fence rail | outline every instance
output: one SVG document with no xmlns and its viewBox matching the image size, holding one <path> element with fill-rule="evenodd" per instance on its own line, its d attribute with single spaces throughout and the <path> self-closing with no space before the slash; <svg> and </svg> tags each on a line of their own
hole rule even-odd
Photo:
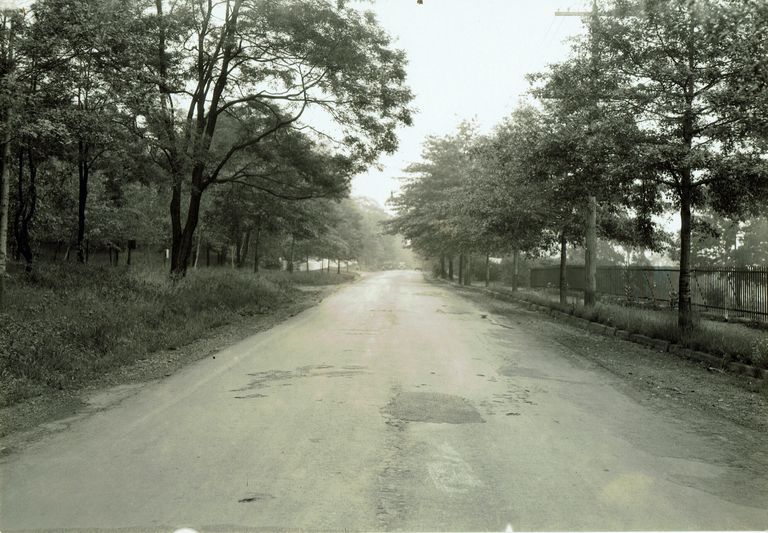
<svg viewBox="0 0 768 533">
<path fill-rule="evenodd" d="M 692 306 L 696 309 L 727 317 L 736 316 L 768 322 L 768 267 L 748 267 L 744 268 L 711 268 L 691 270 L 691 282 Z M 624 298 L 627 302 L 644 301 L 672 307 L 676 305 L 679 269 L 665 267 L 597 267 L 597 293 Z M 559 287 L 559 266 L 531 268 L 531 288 Z M 566 268 L 566 280 L 569 290 L 584 290 L 584 266 L 574 265 Z"/>
</svg>

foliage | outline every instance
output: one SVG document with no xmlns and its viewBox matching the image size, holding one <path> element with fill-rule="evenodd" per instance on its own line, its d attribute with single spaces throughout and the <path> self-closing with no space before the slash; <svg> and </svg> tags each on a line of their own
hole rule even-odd
<svg viewBox="0 0 768 533">
<path fill-rule="evenodd" d="M 76 388 L 110 370 L 146 358 L 158 350 L 173 349 L 193 341 L 215 328 L 244 316 L 268 312 L 290 304 L 297 296 L 292 287 L 291 276 L 257 277 L 230 270 L 196 270 L 180 282 L 173 283 L 159 272 L 86 266 L 46 265 L 40 267 L 33 280 L 16 279 L 9 288 L 10 305 L 0 313 L 0 376 L 3 392 L 1 406 L 47 389 Z"/>
</svg>

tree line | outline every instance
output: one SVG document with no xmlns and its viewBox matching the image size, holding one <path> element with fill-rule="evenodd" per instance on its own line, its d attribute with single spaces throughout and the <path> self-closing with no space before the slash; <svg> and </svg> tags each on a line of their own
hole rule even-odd
<svg viewBox="0 0 768 533">
<path fill-rule="evenodd" d="M 692 327 L 690 276 L 693 237 L 700 228 L 716 229 L 712 222 L 725 217 L 730 225 L 767 214 L 768 173 L 768 4 L 755 0 L 605 0 L 583 18 L 587 32 L 574 39 L 569 58 L 529 77 L 531 99 L 521 104 L 488 135 L 478 135 L 472 123 L 463 123 L 454 134 L 426 139 L 422 161 L 409 165 L 401 194 L 392 201 L 398 215 L 388 223 L 389 230 L 403 234 L 415 249 L 440 261 L 440 274 L 451 278 L 455 256 L 463 279 L 472 255 L 534 254 L 559 248 L 561 259 L 561 299 L 565 302 L 565 272 L 567 244 L 585 246 L 585 305 L 594 304 L 597 236 L 628 246 L 659 250 L 673 242 L 680 269 L 677 303 L 680 328 Z M 676 240 L 659 226 L 659 215 L 672 211 L 678 213 L 681 229 Z"/>
<path fill-rule="evenodd" d="M 298 0 L 39 0 L 26 10 L 3 10 L 0 16 L 0 280 L 10 252 L 33 271 L 37 245 L 58 242 L 82 263 L 87 261 L 90 242 L 158 244 L 169 249 L 171 276 L 184 276 L 205 240 L 233 249 L 236 263 L 244 265 L 246 253 L 261 254 L 266 246 L 279 247 L 283 257 L 313 254 L 348 260 L 361 252 L 362 219 L 379 216 L 361 203 L 338 202 L 349 195 L 350 179 L 397 146 L 396 127 L 411 124 L 411 93 L 405 78 L 406 57 L 372 16 L 341 1 Z"/>
</svg>

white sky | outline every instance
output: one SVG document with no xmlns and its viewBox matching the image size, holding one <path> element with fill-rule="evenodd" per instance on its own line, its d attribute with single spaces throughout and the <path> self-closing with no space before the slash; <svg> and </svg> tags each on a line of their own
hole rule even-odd
<svg viewBox="0 0 768 533">
<path fill-rule="evenodd" d="M 374 169 L 353 179 L 352 195 L 370 197 L 383 205 L 399 184 L 395 178 L 402 175 L 403 167 L 420 159 L 421 144 L 426 136 L 451 134 L 461 120 L 476 118 L 482 131 L 487 131 L 509 114 L 528 89 L 526 74 L 544 70 L 548 64 L 557 62 L 567 57 L 569 44 L 562 42 L 569 36 L 582 31 L 581 19 L 577 17 L 555 17 L 555 10 L 588 10 L 585 0 L 424 0 L 424 5 L 417 5 L 416 0 L 374 0 L 369 8 L 377 14 L 380 23 L 396 40 L 395 46 L 406 50 L 409 60 L 407 81 L 415 94 L 413 105 L 417 109 L 413 126 L 399 130 L 400 147 L 396 154 L 381 157 L 382 171 Z"/>
</svg>

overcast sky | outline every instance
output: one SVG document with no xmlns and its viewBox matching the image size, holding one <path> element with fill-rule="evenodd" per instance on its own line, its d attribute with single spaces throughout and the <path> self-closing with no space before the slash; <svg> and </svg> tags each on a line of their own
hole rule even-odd
<svg viewBox="0 0 768 533">
<path fill-rule="evenodd" d="M 398 189 L 398 178 L 406 165 L 420 158 L 421 144 L 426 136 L 451 134 L 461 120 L 476 118 L 482 130 L 487 131 L 509 114 L 528 89 L 526 74 L 543 70 L 549 64 L 564 59 L 568 52 L 567 37 L 583 31 L 579 17 L 555 17 L 555 10 L 588 10 L 585 0 L 424 0 L 424 5 L 417 5 L 416 0 L 374 0 L 369 8 L 377 14 L 380 24 L 395 38 L 397 47 L 406 50 L 409 59 L 408 82 L 415 94 L 413 105 L 417 110 L 412 127 L 399 130 L 400 148 L 394 155 L 381 157 L 382 171 L 374 169 L 353 179 L 352 195 L 371 197 L 383 205 L 391 192 Z"/>
</svg>

